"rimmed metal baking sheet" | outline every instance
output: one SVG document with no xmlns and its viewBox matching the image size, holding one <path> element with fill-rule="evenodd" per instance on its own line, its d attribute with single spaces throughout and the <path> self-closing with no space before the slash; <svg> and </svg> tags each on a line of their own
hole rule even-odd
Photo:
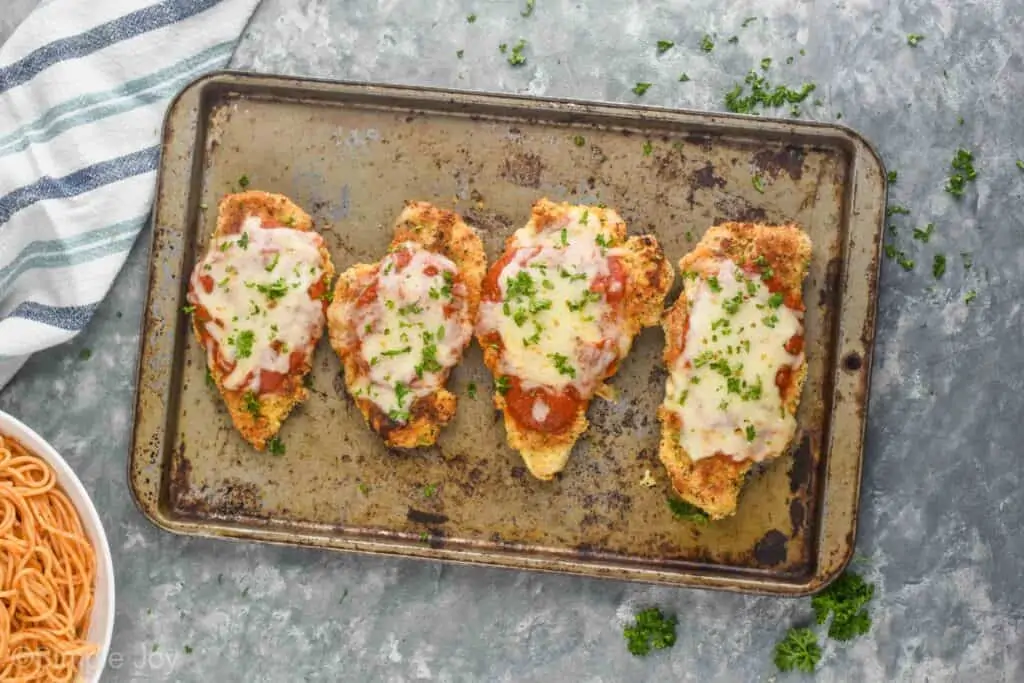
<svg viewBox="0 0 1024 683">
<path fill-rule="evenodd" d="M 218 72 L 189 86 L 172 104 L 165 123 L 129 477 L 136 501 L 153 523 L 175 532 L 744 591 L 797 595 L 820 589 L 843 568 L 853 551 L 872 348 L 881 231 L 886 196 L 884 167 L 871 147 L 855 133 L 840 126 L 612 105 Z M 562 476 L 550 484 L 533 480 L 505 441 L 504 429 L 489 400 L 491 383 L 474 345 L 449 384 L 460 397 L 458 414 L 435 447 L 409 453 L 388 450 L 366 426 L 344 391 L 338 360 L 324 340 L 316 352 L 310 400 L 286 422 L 281 435 L 288 451 L 282 458 L 254 451 L 234 432 L 219 397 L 205 383 L 204 357 L 182 313 L 188 276 L 214 225 L 217 201 L 246 175 L 252 188 L 284 193 L 313 214 L 339 269 L 380 258 L 389 242 L 392 224 L 405 199 L 424 199 L 456 210 L 479 229 L 492 259 L 509 233 L 526 222 L 532 202 L 541 197 L 615 207 L 635 232 L 654 232 L 674 263 L 692 247 L 707 227 L 720 221 L 799 222 L 811 236 L 815 248 L 805 289 L 808 372 L 793 453 L 766 465 L 747 482 L 736 517 L 704 526 L 675 520 L 665 504 L 669 486 L 657 460 L 656 408 L 663 394 L 662 332 L 644 331 L 614 382 L 619 398 L 591 406 L 591 425 Z M 650 488 L 641 483 L 648 469 L 658 483 Z M 476 399 L 467 397 L 470 382 L 480 388 Z M 751 179 L 763 177 L 763 194 Z"/>
</svg>

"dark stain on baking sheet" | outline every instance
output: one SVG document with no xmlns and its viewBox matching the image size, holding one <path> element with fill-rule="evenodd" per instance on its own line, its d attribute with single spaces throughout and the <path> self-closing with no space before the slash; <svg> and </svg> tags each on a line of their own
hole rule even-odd
<svg viewBox="0 0 1024 683">
<path fill-rule="evenodd" d="M 826 270 L 824 285 L 819 292 L 819 306 L 835 306 L 842 294 L 840 287 L 840 279 L 842 264 L 841 260 L 837 257 L 829 260 Z"/>
<path fill-rule="evenodd" d="M 840 563 L 856 509 L 863 421 L 856 387 L 869 377 L 870 353 L 857 339 L 873 339 L 868 299 L 874 295 L 878 227 L 864 217 L 884 214 L 884 172 L 858 169 L 867 148 L 840 129 L 668 111 L 653 114 L 619 107 L 531 102 L 519 98 L 308 82 L 259 76 L 211 75 L 171 107 L 161 162 L 130 479 L 138 504 L 158 525 L 174 531 L 401 554 L 637 580 L 791 594 L 811 590 Z M 447 386 L 458 398 L 458 411 L 433 448 L 401 453 L 385 448 L 347 394 L 338 359 L 324 339 L 314 359 L 311 397 L 282 425 L 283 457 L 256 452 L 232 428 L 221 397 L 205 386 L 205 353 L 179 314 L 190 269 L 207 245 L 217 202 L 244 172 L 257 188 L 282 192 L 315 212 L 339 272 L 356 263 L 373 263 L 387 250 L 395 217 L 407 199 L 422 199 L 457 211 L 476 227 L 492 260 L 538 198 L 605 204 L 626 217 L 631 234 L 654 234 L 674 265 L 712 224 L 728 221 L 800 223 L 816 245 L 807 292 L 826 292 L 805 314 L 809 371 L 799 418 L 802 439 L 792 453 L 764 464 L 746 485 L 736 516 L 702 526 L 675 520 L 664 501 L 671 486 L 660 463 L 657 409 L 665 394 L 664 335 L 656 326 L 640 334 L 613 381 L 613 400 L 595 400 L 588 414 L 590 425 L 559 477 L 543 482 L 533 478 L 507 442 L 501 415 L 493 408 L 493 385 L 474 344 Z M 818 467 L 816 437 L 829 434 L 829 470 Z M 763 196 L 750 184 L 755 164 L 770 181 Z M 834 260 L 861 277 L 836 282 Z M 841 363 L 854 352 L 864 363 L 854 371 Z M 341 188 L 349 188 L 347 211 L 337 211 Z M 673 302 L 682 285 L 678 274 L 666 304 Z M 762 577 L 754 582 L 735 582 L 738 573 Z M 862 337 L 838 339 L 847 326 Z M 466 393 L 470 382 L 478 386 L 475 400 Z M 362 144 L 372 130 L 380 143 Z M 291 171 L 273 161 L 291 159 Z"/>
<path fill-rule="evenodd" d="M 536 154 L 523 152 L 514 154 L 503 161 L 502 176 L 512 183 L 525 187 L 535 188 L 539 187 L 544 166 L 540 156 Z"/>
<path fill-rule="evenodd" d="M 773 567 L 778 565 L 785 561 L 787 553 L 787 537 L 781 532 L 773 528 L 763 536 L 756 544 L 754 550 L 754 558 L 760 564 L 769 567 Z"/>
<path fill-rule="evenodd" d="M 769 174 L 774 180 L 784 171 L 794 182 L 802 179 L 804 168 L 804 161 L 807 153 L 800 147 L 787 146 L 776 150 L 763 150 L 755 154 L 753 158 L 753 165 L 761 171 Z"/>
<path fill-rule="evenodd" d="M 801 489 L 809 486 L 812 473 L 813 463 L 813 457 L 811 449 L 811 443 L 809 435 L 804 434 L 800 440 L 798 445 L 793 451 L 793 459 L 789 474 L 790 488 L 790 493 L 795 493 Z"/>
</svg>

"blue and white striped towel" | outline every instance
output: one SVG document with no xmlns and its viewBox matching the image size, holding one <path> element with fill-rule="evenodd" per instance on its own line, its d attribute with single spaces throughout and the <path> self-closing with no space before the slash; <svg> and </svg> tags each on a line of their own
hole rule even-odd
<svg viewBox="0 0 1024 683">
<path fill-rule="evenodd" d="M 189 82 L 205 72 L 224 67 L 259 0 L 45 0 L 0 48 L 0 389 L 32 353 L 69 340 L 81 331 L 110 287 L 151 210 L 163 115 L 171 98 Z"/>
</svg>

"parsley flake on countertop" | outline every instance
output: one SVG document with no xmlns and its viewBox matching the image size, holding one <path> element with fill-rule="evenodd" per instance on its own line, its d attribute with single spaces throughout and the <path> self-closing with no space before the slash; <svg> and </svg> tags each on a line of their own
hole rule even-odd
<svg viewBox="0 0 1024 683">
<path fill-rule="evenodd" d="M 739 40 L 738 36 L 734 35 L 729 38 L 727 42 L 730 44 L 738 44 Z"/>
<path fill-rule="evenodd" d="M 87 348 L 83 348 L 79 354 L 79 359 L 84 361 L 90 359 L 92 355 L 92 351 Z"/>
<path fill-rule="evenodd" d="M 767 71 L 770 67 L 772 63 L 772 59 L 770 57 L 762 58 L 760 65 L 762 70 Z"/>
<path fill-rule="evenodd" d="M 572 140 L 575 146 L 579 147 L 583 147 L 585 144 L 585 140 L 584 136 L 580 135 L 575 135 Z"/>
<path fill-rule="evenodd" d="M 733 89 L 726 94 L 724 101 L 726 109 L 735 113 L 755 114 L 758 107 L 766 108 L 770 107 L 777 108 L 788 104 L 793 105 L 801 103 L 816 89 L 815 84 L 806 83 L 798 90 L 794 90 L 784 85 L 772 86 L 765 77 L 751 69 L 743 82 L 750 87 L 750 94 L 744 96 L 745 84 L 736 84 Z"/>
<path fill-rule="evenodd" d="M 477 18 L 477 14 L 471 14 L 466 17 L 467 22 L 471 24 L 476 22 Z"/>
<path fill-rule="evenodd" d="M 635 656 L 645 656 L 650 653 L 652 649 L 664 649 L 672 646 L 676 641 L 676 626 L 679 620 L 674 616 L 666 616 L 657 608 L 649 608 L 638 613 L 633 624 L 625 627 L 623 633 L 627 643 L 628 651 Z"/>
<path fill-rule="evenodd" d="M 974 290 L 969 290 L 966 294 L 964 298 L 964 303 L 969 304 L 976 299 L 978 293 Z"/>
<path fill-rule="evenodd" d="M 523 53 L 526 45 L 525 39 L 520 39 L 513 47 L 507 61 L 513 66 L 520 66 L 526 64 L 526 58 Z"/>
<path fill-rule="evenodd" d="M 699 46 L 702 51 L 706 53 L 712 52 L 715 46 L 714 42 L 712 38 L 709 34 L 704 34 L 700 42 Z"/>
<path fill-rule="evenodd" d="M 962 149 L 958 149 L 950 165 L 956 172 L 951 175 L 944 189 L 950 194 L 956 198 L 962 198 L 967 182 L 976 180 L 977 174 L 973 162 L 973 154 L 969 151 Z"/>
<path fill-rule="evenodd" d="M 934 223 L 929 223 L 923 228 L 915 228 L 913 231 L 913 238 L 924 243 L 928 243 L 934 231 Z"/>
<path fill-rule="evenodd" d="M 437 484 L 431 483 L 424 486 L 423 491 L 423 497 L 428 498 L 432 497 L 436 494 L 437 490 Z"/>
<path fill-rule="evenodd" d="M 240 188 L 244 189 L 248 187 L 250 183 L 250 181 L 247 175 L 243 174 L 238 180 L 238 184 Z"/>
<path fill-rule="evenodd" d="M 632 92 L 638 96 L 642 96 L 648 91 L 652 84 L 648 82 L 639 82 L 632 88 Z"/>
<path fill-rule="evenodd" d="M 457 58 L 462 59 L 464 55 L 464 50 L 461 49 L 456 51 Z"/>
<path fill-rule="evenodd" d="M 754 175 L 752 178 L 752 184 L 755 190 L 761 194 L 764 194 L 765 188 L 763 178 L 759 175 Z"/>
<path fill-rule="evenodd" d="M 1023 171 L 1024 171 L 1024 160 L 1017 159 L 1016 164 L 1017 168 Z"/>
<path fill-rule="evenodd" d="M 867 633 L 872 623 L 866 608 L 867 603 L 872 599 L 874 592 L 874 585 L 866 583 L 858 574 L 846 570 L 839 578 L 812 599 L 812 606 L 818 624 L 824 624 L 831 613 L 832 617 L 827 636 L 835 640 L 846 641 Z"/>
<path fill-rule="evenodd" d="M 536 0 L 526 0 L 526 5 L 525 9 L 521 12 L 521 16 L 525 18 L 531 16 L 535 9 Z"/>
<path fill-rule="evenodd" d="M 912 33 L 907 35 L 907 44 L 912 47 L 916 47 L 919 43 L 925 39 L 925 35 Z"/>
<path fill-rule="evenodd" d="M 936 279 L 940 279 L 945 274 L 946 268 L 946 258 L 944 254 L 935 254 L 933 262 L 933 270 L 932 268 L 933 275 Z"/>
<path fill-rule="evenodd" d="M 667 40 L 657 40 L 657 54 L 663 54 L 674 47 L 674 42 Z"/>
<path fill-rule="evenodd" d="M 477 387 L 475 382 L 469 382 L 467 386 L 467 394 L 470 399 L 475 399 L 477 395 Z"/>
<path fill-rule="evenodd" d="M 642 147 L 642 151 L 644 156 L 650 156 L 653 151 L 653 147 L 651 142 L 648 140 L 643 143 Z"/>
<path fill-rule="evenodd" d="M 788 631 L 785 638 L 776 645 L 774 657 L 774 662 L 780 671 L 787 672 L 795 669 L 808 673 L 812 673 L 821 657 L 821 650 L 814 634 L 809 628 L 794 628 Z"/>
<path fill-rule="evenodd" d="M 897 171 L 889 171 L 887 174 L 887 182 L 891 185 L 897 182 L 898 175 Z"/>
<path fill-rule="evenodd" d="M 897 205 L 889 205 L 886 210 L 886 216 L 888 217 L 899 214 L 904 215 L 910 215 L 910 211 L 904 207 Z"/>
<path fill-rule="evenodd" d="M 744 28 L 748 27 L 751 24 L 757 21 L 757 16 L 748 17 L 742 22 L 741 27 Z"/>
<path fill-rule="evenodd" d="M 687 82 L 691 80 L 691 79 L 686 73 L 682 73 L 679 78 L 679 82 Z M 1017 162 L 1020 163 L 1022 162 Z"/>
</svg>

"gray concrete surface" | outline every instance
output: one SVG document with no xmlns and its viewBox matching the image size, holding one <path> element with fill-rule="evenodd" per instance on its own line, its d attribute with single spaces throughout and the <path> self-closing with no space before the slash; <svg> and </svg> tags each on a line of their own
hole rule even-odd
<svg viewBox="0 0 1024 683">
<path fill-rule="evenodd" d="M 724 92 L 767 55 L 790 83 L 813 79 L 823 104 L 806 115 L 823 120 L 841 119 L 873 139 L 898 177 L 892 199 L 914 210 L 900 225 L 898 241 L 918 263 L 912 274 L 887 261 L 883 268 L 859 549 L 866 576 L 877 584 L 871 633 L 848 645 L 827 644 L 817 681 L 1024 681 L 1024 528 L 1021 305 L 1024 295 L 1024 222 L 1020 217 L 1024 175 L 1014 164 L 1024 153 L 1019 103 L 1024 87 L 1023 0 L 711 2 L 538 0 L 535 15 L 522 19 L 517 1 L 265 0 L 232 62 L 239 68 L 336 78 L 421 84 L 632 102 L 635 81 L 654 82 L 643 103 L 719 110 Z M 0 408 L 27 420 L 71 460 L 98 504 L 114 548 L 119 608 L 113 649 L 126 661 L 106 679 L 200 681 L 772 681 L 771 647 L 788 626 L 810 618 L 809 601 L 764 598 L 179 538 L 150 527 L 131 503 L 125 480 L 133 375 L 146 265 L 145 247 L 138 246 L 88 331 L 73 344 L 38 355 L 0 395 Z M 674 649 L 640 661 L 626 653 L 620 627 L 635 606 L 658 604 L 680 614 L 680 639 Z M 960 203 L 942 191 L 950 159 L 960 145 L 975 151 L 979 176 Z M 497 44 L 527 38 L 527 66 L 512 70 L 497 51 Z M 933 221 L 936 233 L 927 245 L 911 241 L 910 228 Z M 948 255 L 948 272 L 936 281 L 930 267 L 935 253 Z M 703 33 L 719 34 L 715 51 L 705 55 L 696 47 Z M 677 48 L 659 59 L 653 45 L 657 39 L 675 39 Z M 916 49 L 905 44 L 910 32 L 927 36 Z M 965 270 L 960 252 L 970 253 L 974 267 Z"/>
</svg>

